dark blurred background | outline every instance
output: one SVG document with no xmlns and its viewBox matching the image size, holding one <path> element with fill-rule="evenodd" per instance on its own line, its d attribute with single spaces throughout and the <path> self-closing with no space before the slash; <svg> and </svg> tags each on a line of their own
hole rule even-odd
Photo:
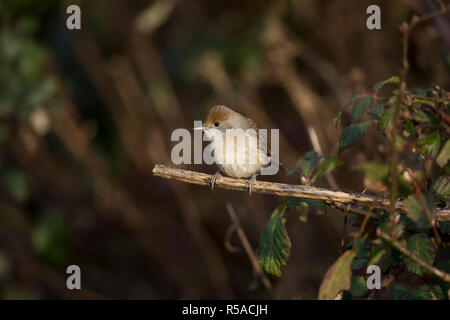
<svg viewBox="0 0 450 320">
<path fill-rule="evenodd" d="M 343 1 L 321 0 L 214 1 L 202 0 L 112 1 L 0 0 L 0 297 L 4 299 L 31 298 L 131 298 L 148 299 L 175 298 L 248 298 L 316 299 L 321 280 L 327 269 L 338 256 L 344 231 L 344 216 L 330 207 L 326 215 L 309 215 L 307 222 L 299 221 L 295 212 L 288 216 L 287 229 L 292 241 L 292 253 L 282 279 L 268 277 L 273 289 L 264 288 L 237 236 L 228 232 L 232 222 L 226 208 L 227 202 L 233 206 L 252 247 L 256 249 L 261 231 L 280 197 L 205 188 L 153 177 L 152 170 L 155 164 L 172 165 L 170 133 L 177 128 L 192 128 L 194 120 L 202 120 L 212 105 L 225 104 L 255 120 L 261 128 L 281 128 L 280 156 L 289 169 L 296 168 L 304 153 L 314 149 L 323 154 L 336 154 L 339 132 L 332 124 L 333 115 L 354 92 L 364 92 L 376 82 L 397 74 L 400 67 L 401 42 L 398 26 L 415 14 L 438 9 L 439 2 L 425 0 L 373 1 L 349 0 Z M 409 87 L 437 85 L 449 90 L 450 31 L 448 15 L 417 28 L 411 37 Z M 347 164 L 336 171 L 333 179 L 320 179 L 319 186 L 362 191 L 367 187 L 361 173 L 353 167 L 364 160 L 383 161 L 387 158 L 383 135 L 369 130 L 363 141 L 341 156 Z M 82 272 L 82 291 L 66 289 L 66 266 L 78 264 Z M 66 27 L 66 7 L 71 4 L 80 5 L 82 29 L 70 31 Z M 366 8 L 372 4 L 380 5 L 382 30 L 366 29 Z M 215 166 L 187 165 L 180 167 L 214 174 Z M 280 174 L 267 179 L 299 184 L 296 177 Z"/>
</svg>

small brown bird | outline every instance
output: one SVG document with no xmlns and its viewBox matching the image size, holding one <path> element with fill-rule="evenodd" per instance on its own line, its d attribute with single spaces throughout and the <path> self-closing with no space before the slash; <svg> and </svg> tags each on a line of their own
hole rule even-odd
<svg viewBox="0 0 450 320">
<path fill-rule="evenodd" d="M 220 105 L 212 108 L 209 112 L 203 126 L 195 129 L 199 130 L 203 130 L 208 140 L 210 140 L 212 145 L 214 161 L 220 170 L 211 178 L 210 183 L 212 190 L 217 179 L 222 173 L 228 176 L 236 178 L 249 178 L 248 189 L 250 195 L 252 193 L 253 185 L 257 175 L 263 167 L 270 165 L 271 158 L 267 152 L 268 148 L 264 149 L 266 144 L 258 134 L 258 128 L 255 122 L 239 113 L 234 111 L 224 105 Z M 257 143 L 261 141 L 265 143 Z"/>
</svg>

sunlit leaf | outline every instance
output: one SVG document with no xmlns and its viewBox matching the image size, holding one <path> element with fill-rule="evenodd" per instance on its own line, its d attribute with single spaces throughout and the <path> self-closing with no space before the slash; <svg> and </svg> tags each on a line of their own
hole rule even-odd
<svg viewBox="0 0 450 320">
<path fill-rule="evenodd" d="M 321 285 L 319 289 L 319 294 L 318 298 L 321 300 L 331 300 L 335 298 L 341 291 L 345 290 L 349 290 L 351 285 L 351 266 L 352 262 L 356 255 L 354 251 L 347 250 L 340 256 L 328 270 L 323 279 Z"/>
<path fill-rule="evenodd" d="M 436 162 L 437 162 L 439 166 L 443 168 L 446 165 L 450 158 L 450 140 L 447 140 L 440 152 L 437 158 L 436 157 Z"/>
<path fill-rule="evenodd" d="M 394 107 L 390 107 L 390 108 L 386 110 L 380 121 L 378 123 L 378 127 L 380 130 L 384 130 L 387 126 L 391 120 L 394 111 Z"/>
<path fill-rule="evenodd" d="M 400 78 L 397 76 L 393 76 L 383 81 L 380 81 L 375 84 L 372 89 L 373 92 L 375 92 L 382 88 L 385 84 L 393 83 L 396 84 L 400 83 Z"/>
</svg>

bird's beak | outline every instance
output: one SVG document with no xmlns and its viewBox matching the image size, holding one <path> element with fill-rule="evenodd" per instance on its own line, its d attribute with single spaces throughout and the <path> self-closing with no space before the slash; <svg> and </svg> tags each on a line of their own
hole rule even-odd
<svg viewBox="0 0 450 320">
<path fill-rule="evenodd" d="M 201 127 L 196 127 L 192 129 L 194 130 L 204 130 L 208 128 L 205 126 L 199 126 Z"/>
</svg>

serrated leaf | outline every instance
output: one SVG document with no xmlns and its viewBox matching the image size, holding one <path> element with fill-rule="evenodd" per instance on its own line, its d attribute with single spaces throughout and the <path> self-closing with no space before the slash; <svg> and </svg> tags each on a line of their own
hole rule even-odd
<svg viewBox="0 0 450 320">
<path fill-rule="evenodd" d="M 336 114 L 334 118 L 334 123 L 336 128 L 338 128 L 340 125 L 343 110 L 353 103 L 355 100 L 361 97 L 361 94 L 357 93 L 358 94 L 353 94 L 350 98 L 339 110 Z"/>
<path fill-rule="evenodd" d="M 417 122 L 433 124 L 437 124 L 438 123 L 438 119 L 432 114 L 421 111 L 418 111 L 414 118 Z"/>
<path fill-rule="evenodd" d="M 378 127 L 380 130 L 384 130 L 386 128 L 390 121 L 393 115 L 394 109 L 394 107 L 390 107 L 390 108 L 386 110 L 380 121 L 378 123 Z"/>
<path fill-rule="evenodd" d="M 328 270 L 323 279 L 319 289 L 319 294 L 318 298 L 321 300 L 330 300 L 335 298 L 341 291 L 350 289 L 351 283 L 350 279 L 352 274 L 351 270 L 351 266 L 352 262 L 356 255 L 354 251 L 347 250 L 342 254 Z"/>
<path fill-rule="evenodd" d="M 428 263 L 431 264 L 433 263 L 435 255 L 435 249 L 432 244 L 431 240 L 423 233 L 418 233 L 420 234 L 415 234 L 410 237 L 407 242 L 407 246 L 408 250 L 415 253 L 419 258 Z M 405 256 L 405 264 L 408 270 L 413 273 L 419 276 L 423 276 L 425 273 L 425 269 L 421 266 L 409 258 Z"/>
<path fill-rule="evenodd" d="M 368 107 L 370 107 L 372 103 L 372 97 L 370 96 L 364 98 L 359 100 L 356 102 L 351 115 L 351 123 L 355 123 L 358 120 Z"/>
<path fill-rule="evenodd" d="M 356 143 L 363 137 L 367 130 L 373 122 L 373 120 L 368 121 L 364 122 L 344 128 L 342 132 L 340 137 L 339 148 L 339 153 L 343 150 Z"/>
<path fill-rule="evenodd" d="M 259 241 L 258 252 L 258 263 L 267 273 L 278 277 L 282 277 L 282 269 L 287 263 L 290 254 L 291 244 L 290 240 L 284 225 L 284 219 L 278 215 L 277 217 L 270 219 L 263 230 Z"/>
<path fill-rule="evenodd" d="M 393 76 L 383 81 L 380 81 L 375 84 L 372 89 L 373 92 L 375 92 L 379 90 L 381 88 L 386 84 L 392 83 L 396 84 L 400 83 L 400 78 L 397 76 Z"/>
<path fill-rule="evenodd" d="M 364 171 L 366 177 L 370 179 L 371 181 L 376 182 L 380 182 L 384 180 L 385 180 L 388 175 L 389 171 L 389 167 L 387 164 L 381 163 L 371 162 L 368 162 L 360 164 L 355 168 L 358 170 Z"/>
<path fill-rule="evenodd" d="M 437 164 L 441 167 L 443 168 L 446 165 L 450 158 L 450 140 L 447 140 L 436 159 Z"/>
<path fill-rule="evenodd" d="M 428 156 L 435 157 L 438 153 L 440 146 L 440 136 L 438 132 L 434 132 L 422 138 L 418 143 L 418 145 L 420 149 L 422 154 Z"/>
<path fill-rule="evenodd" d="M 427 230 L 431 227 L 431 223 L 424 208 L 423 207 L 420 201 L 411 195 L 404 201 L 404 203 L 407 209 L 407 215 L 419 228 Z M 428 209 L 432 216 L 434 215 L 434 204 L 431 195 L 426 195 L 425 199 Z"/>
<path fill-rule="evenodd" d="M 368 111 L 370 115 L 372 115 L 381 118 L 383 116 L 384 112 L 385 108 L 384 110 L 385 104 L 383 103 L 379 104 L 378 104 L 373 107 Z"/>
<path fill-rule="evenodd" d="M 363 297 L 367 295 L 368 294 L 368 290 L 366 280 L 361 276 L 355 276 L 351 278 L 351 285 L 349 290 L 351 295 L 354 297 Z"/>
<path fill-rule="evenodd" d="M 431 190 L 437 204 L 445 203 L 446 202 L 450 200 L 450 174 L 445 174 L 447 175 L 440 176 L 433 184 Z"/>
<path fill-rule="evenodd" d="M 432 286 L 426 285 L 421 285 L 419 289 L 412 291 L 406 298 L 406 300 L 437 300 L 444 299 L 444 296 L 441 288 L 437 285 Z"/>
<path fill-rule="evenodd" d="M 314 182 L 321 176 L 327 173 L 344 164 L 344 162 L 337 157 L 336 156 L 334 157 L 330 157 L 324 160 L 319 166 L 312 178 L 311 181 Z"/>
<path fill-rule="evenodd" d="M 394 285 L 392 288 L 391 294 L 393 299 L 396 300 L 401 300 L 406 297 L 405 296 L 408 290 L 408 288 L 402 285 Z"/>
<path fill-rule="evenodd" d="M 311 174 L 311 173 L 315 167 L 315 166 L 317 159 L 317 153 L 314 151 L 310 151 L 305 154 L 305 159 L 302 164 L 301 167 L 301 169 L 302 175 L 309 178 Z"/>
</svg>

